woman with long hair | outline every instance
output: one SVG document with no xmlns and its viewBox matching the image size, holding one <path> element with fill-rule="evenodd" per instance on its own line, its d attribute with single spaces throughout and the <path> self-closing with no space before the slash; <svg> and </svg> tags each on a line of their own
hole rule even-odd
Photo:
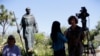
<svg viewBox="0 0 100 56">
<path fill-rule="evenodd" d="M 54 21 L 52 25 L 51 34 L 50 36 L 52 41 L 52 47 L 54 51 L 54 56 L 66 56 L 65 51 L 65 46 L 64 45 L 66 41 L 67 43 L 67 41 L 66 37 L 62 34 L 60 27 L 60 23 L 58 21 Z"/>
</svg>

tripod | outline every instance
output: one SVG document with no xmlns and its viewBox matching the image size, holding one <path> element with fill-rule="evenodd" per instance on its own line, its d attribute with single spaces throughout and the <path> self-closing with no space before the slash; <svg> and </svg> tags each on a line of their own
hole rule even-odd
<svg viewBox="0 0 100 56">
<path fill-rule="evenodd" d="M 83 31 L 85 36 L 86 44 L 83 44 L 84 48 L 84 52 L 85 56 L 89 56 L 90 54 L 94 56 L 96 56 L 94 46 L 92 41 L 93 39 L 91 41 L 92 36 L 91 38 L 89 30 L 86 26 L 86 21 L 87 23 L 86 17 L 90 16 L 89 15 L 89 13 L 88 13 L 86 8 L 85 7 L 81 7 L 80 13 L 77 13 L 76 16 L 81 19 L 82 25 L 82 31 Z"/>
<path fill-rule="evenodd" d="M 84 52 L 85 56 L 91 56 L 89 55 L 96 56 L 96 54 L 93 43 L 91 39 L 89 30 L 87 29 L 88 30 L 84 30 L 85 37 L 86 39 L 85 40 L 87 41 L 86 44 L 83 44 L 84 48 Z"/>
</svg>

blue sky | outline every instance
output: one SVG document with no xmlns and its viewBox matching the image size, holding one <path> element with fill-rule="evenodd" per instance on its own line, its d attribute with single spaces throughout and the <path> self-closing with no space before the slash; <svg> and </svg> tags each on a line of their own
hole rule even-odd
<svg viewBox="0 0 100 56">
<path fill-rule="evenodd" d="M 21 18 L 24 13 L 25 13 L 25 9 L 26 7 L 30 7 L 31 8 L 31 12 L 35 17 L 36 20 L 38 24 L 39 32 L 44 32 L 46 34 L 50 34 L 51 30 L 51 28 L 52 22 L 56 20 L 60 22 L 62 27 L 63 26 L 69 27 L 68 23 L 67 22 L 68 17 L 72 15 L 76 15 L 74 14 L 79 13 L 79 9 L 80 11 L 81 7 L 85 6 L 86 7 L 89 14 L 90 14 L 89 18 L 87 18 L 88 22 L 88 25 L 87 25 L 90 29 L 94 29 L 97 24 L 98 21 L 100 21 L 100 13 L 99 15 L 100 11 L 99 12 L 100 8 L 100 5 L 99 7 L 100 1 L 100 0 L 0 0 L 0 4 L 3 4 L 10 12 L 10 10 L 15 12 L 16 17 L 18 18 L 17 22 L 20 23 Z M 8 31 L 7 29 L 8 32 L 12 30 L 12 29 L 16 29 L 16 27 L 9 27 Z M 81 27 L 81 22 L 79 19 L 79 24 Z M 3 28 L 0 27 L 1 30 Z M 1 31 L 0 29 L 0 33 Z"/>
</svg>

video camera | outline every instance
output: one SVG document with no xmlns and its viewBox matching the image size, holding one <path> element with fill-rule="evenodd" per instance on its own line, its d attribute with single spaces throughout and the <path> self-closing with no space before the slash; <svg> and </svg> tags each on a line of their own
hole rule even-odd
<svg viewBox="0 0 100 56">
<path fill-rule="evenodd" d="M 76 16 L 82 20 L 82 26 L 83 30 L 86 30 L 87 26 L 86 28 L 86 17 L 90 16 L 89 15 L 87 12 L 87 9 L 85 7 L 81 7 L 80 13 L 76 13 Z"/>
<path fill-rule="evenodd" d="M 87 9 L 85 7 L 81 7 L 81 8 L 80 12 L 82 13 L 76 13 L 76 15 L 77 17 L 83 19 L 81 20 L 87 19 L 85 18 L 89 16 L 88 12 L 87 14 Z"/>
</svg>

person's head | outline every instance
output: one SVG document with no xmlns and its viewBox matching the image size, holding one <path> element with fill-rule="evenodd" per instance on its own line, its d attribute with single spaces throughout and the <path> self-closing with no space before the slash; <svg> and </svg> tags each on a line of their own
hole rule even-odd
<svg viewBox="0 0 100 56">
<path fill-rule="evenodd" d="M 59 32 L 60 30 L 60 22 L 56 21 L 54 21 L 52 25 L 52 32 Z"/>
<path fill-rule="evenodd" d="M 24 10 L 26 10 L 26 14 L 30 14 L 30 8 L 28 7 Z"/>
<path fill-rule="evenodd" d="M 74 16 L 70 16 L 68 19 L 68 23 L 71 25 L 76 25 L 78 22 L 77 18 Z"/>
<path fill-rule="evenodd" d="M 55 20 L 52 24 L 51 35 L 50 35 L 53 42 L 56 41 L 57 37 L 57 32 L 61 32 L 60 26 L 60 22 L 56 21 Z"/>
<path fill-rule="evenodd" d="M 15 37 L 13 35 L 9 35 L 7 41 L 7 42 L 9 46 L 13 46 L 16 42 Z"/>
</svg>

